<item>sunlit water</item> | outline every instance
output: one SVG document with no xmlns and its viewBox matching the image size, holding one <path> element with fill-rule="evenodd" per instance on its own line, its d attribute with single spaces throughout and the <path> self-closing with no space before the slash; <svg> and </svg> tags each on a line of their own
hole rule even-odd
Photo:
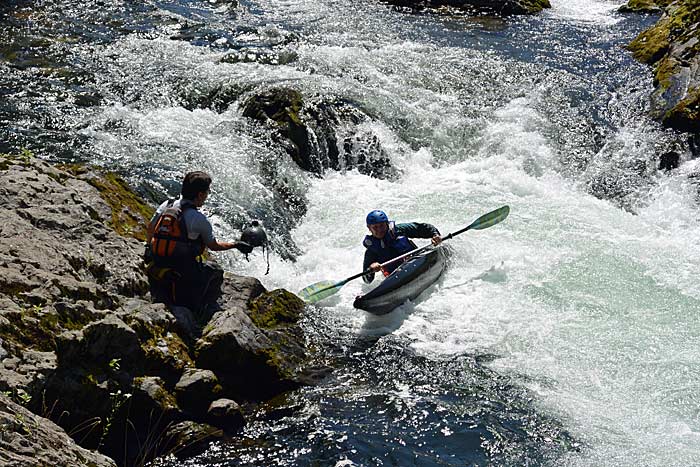
<svg viewBox="0 0 700 467">
<path fill-rule="evenodd" d="M 379 318 L 351 308 L 352 298 L 368 288 L 359 281 L 350 282 L 333 297 L 310 309 L 304 326 L 335 370 L 324 384 L 291 393 L 279 414 L 251 421 L 242 440 L 218 444 L 203 456 L 169 465 L 453 465 L 688 466 L 700 459 L 700 365 L 697 314 L 700 309 L 697 188 L 688 176 L 699 169 L 693 160 L 671 174 L 656 173 L 657 156 L 671 148 L 690 158 L 681 136 L 661 129 L 643 115 L 651 88 L 650 70 L 632 61 L 623 46 L 654 19 L 616 14 L 617 2 L 587 0 L 555 1 L 552 9 L 538 16 L 497 20 L 401 14 L 384 5 L 366 1 L 258 1 L 232 7 L 224 2 L 146 2 L 138 14 L 113 5 L 124 24 L 119 32 L 92 30 L 92 46 L 70 49 L 69 61 L 87 74 L 86 85 L 102 94 L 101 104 L 84 108 L 59 99 L 44 106 L 57 130 L 22 106 L 4 108 L 5 116 L 19 114 L 7 141 L 32 141 L 51 158 L 75 157 L 119 170 L 142 189 L 162 198 L 174 192 L 183 171 L 202 168 L 215 175 L 214 190 L 208 206 L 220 238 L 235 238 L 246 219 L 263 218 L 275 242 L 270 275 L 259 252 L 247 262 L 234 252 L 218 256 L 229 270 L 259 277 L 268 288 L 282 287 L 294 291 L 319 280 L 344 278 L 360 271 L 365 213 L 379 207 L 397 221 L 431 221 L 445 234 L 506 203 L 512 209 L 507 221 L 483 231 L 471 231 L 451 240 L 451 264 L 441 280 L 415 301 Z M 271 86 L 291 86 L 307 96 L 337 96 L 353 101 L 372 118 L 358 130 L 377 139 L 402 174 L 397 180 L 378 180 L 350 170 L 309 178 L 266 140 L 267 131 L 241 116 L 241 103 L 252 93 Z M 307 212 L 302 218 L 284 210 L 261 169 L 260 160 L 274 161 L 277 175 L 306 200 Z M 297 57 L 283 66 L 257 61 L 230 63 L 219 61 L 232 50 Z M 235 97 L 214 110 L 203 97 L 224 90 Z M 56 85 L 33 73 L 37 89 L 52 96 Z M 32 97 L 11 95 L 21 104 Z"/>
</svg>

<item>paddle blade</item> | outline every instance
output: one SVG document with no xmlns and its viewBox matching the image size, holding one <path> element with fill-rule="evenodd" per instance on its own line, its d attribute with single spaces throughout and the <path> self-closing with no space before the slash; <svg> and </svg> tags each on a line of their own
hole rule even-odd
<svg viewBox="0 0 700 467">
<path fill-rule="evenodd" d="M 479 230 L 487 228 L 492 226 L 504 220 L 508 216 L 510 209 L 507 205 L 500 208 L 490 212 L 480 217 L 473 222 L 469 227 L 471 229 Z"/>
<path fill-rule="evenodd" d="M 331 281 L 321 281 L 308 286 L 301 290 L 298 294 L 302 299 L 308 303 L 316 303 L 336 293 L 346 283 L 344 282 L 335 283 Z"/>
</svg>

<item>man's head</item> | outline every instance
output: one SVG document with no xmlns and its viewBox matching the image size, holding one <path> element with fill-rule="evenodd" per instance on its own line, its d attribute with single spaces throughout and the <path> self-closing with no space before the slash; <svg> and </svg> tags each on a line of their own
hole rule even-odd
<svg viewBox="0 0 700 467">
<path fill-rule="evenodd" d="M 209 192 L 212 179 L 207 173 L 200 171 L 194 171 L 186 174 L 182 184 L 181 194 L 184 199 L 195 201 L 195 204 L 201 205 Z"/>
<path fill-rule="evenodd" d="M 382 239 L 386 234 L 388 230 L 388 217 L 383 211 L 379 210 L 375 210 L 370 212 L 367 216 L 366 220 L 367 226 L 374 237 Z"/>
</svg>

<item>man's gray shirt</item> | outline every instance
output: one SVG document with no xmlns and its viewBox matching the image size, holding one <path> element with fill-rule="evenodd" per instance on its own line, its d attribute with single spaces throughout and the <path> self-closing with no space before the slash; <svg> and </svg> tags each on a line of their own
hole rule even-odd
<svg viewBox="0 0 700 467">
<path fill-rule="evenodd" d="M 193 240 L 202 239 L 205 245 L 215 241 L 212 226 L 204 214 L 194 208 L 194 204 L 190 201 L 186 199 L 186 204 L 190 204 L 192 208 L 183 209 L 183 218 L 186 226 L 189 240 Z M 150 222 L 151 227 L 153 228 L 162 214 L 168 207 L 170 200 L 167 200 L 158 207 Z M 182 199 L 174 201 L 173 207 L 180 207 Z"/>
</svg>

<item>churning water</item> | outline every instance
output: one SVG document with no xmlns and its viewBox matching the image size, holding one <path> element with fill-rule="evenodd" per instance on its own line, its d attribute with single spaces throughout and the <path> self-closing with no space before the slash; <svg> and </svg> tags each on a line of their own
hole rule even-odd
<svg viewBox="0 0 700 467">
<path fill-rule="evenodd" d="M 351 302 L 366 286 L 357 280 L 309 311 L 305 328 L 335 370 L 323 384 L 289 394 L 274 411 L 249 423 L 243 438 L 214 446 L 204 455 L 169 465 L 462 466 L 466 465 L 687 466 L 700 460 L 699 241 L 697 187 L 690 176 L 698 170 L 681 135 L 665 131 L 645 117 L 652 72 L 633 61 L 623 47 L 655 18 L 617 14 L 618 2 L 598 0 L 553 0 L 553 8 L 539 15 L 502 20 L 404 13 L 370 0 L 264 0 L 235 3 L 178 0 L 138 2 L 111 1 L 93 10 L 41 1 L 33 14 L 14 14 L 13 43 L 27 46 L 44 39 L 44 57 L 2 52 L 14 64 L 3 79 L 7 98 L 1 107 L 7 147 L 27 146 L 50 158 L 85 160 L 118 170 L 156 199 L 172 192 L 183 171 L 203 168 L 216 176 L 209 208 L 221 238 L 233 238 L 247 219 L 263 218 L 275 241 L 270 276 L 259 254 L 249 264 L 234 253 L 219 256 L 230 271 L 258 276 L 268 288 L 281 287 L 294 291 L 321 279 L 342 279 L 360 271 L 365 213 L 381 207 L 396 221 L 427 221 L 446 234 L 507 203 L 511 216 L 499 225 L 450 239 L 453 256 L 445 276 L 422 296 L 379 319 L 352 308 Z M 381 180 L 350 170 L 312 177 L 300 170 L 269 139 L 269 130 L 242 117 L 241 105 L 251 94 L 272 87 L 290 87 L 317 98 L 340 98 L 354 103 L 370 118 L 353 129 L 358 145 L 377 141 L 399 172 L 397 179 Z M 687 162 L 670 175 L 656 172 L 658 155 L 673 149 Z M 296 212 L 279 199 L 279 184 L 304 202 Z"/>
</svg>

